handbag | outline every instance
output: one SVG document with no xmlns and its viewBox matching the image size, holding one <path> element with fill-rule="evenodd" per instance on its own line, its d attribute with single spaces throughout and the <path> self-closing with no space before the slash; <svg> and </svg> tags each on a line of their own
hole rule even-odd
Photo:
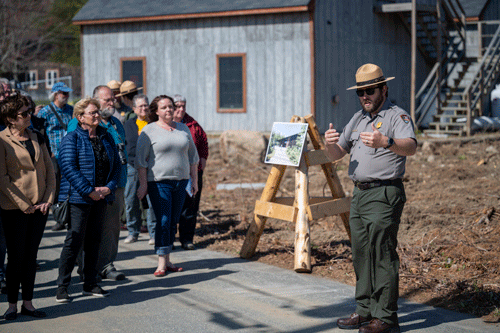
<svg viewBox="0 0 500 333">
<path fill-rule="evenodd" d="M 65 201 L 59 202 L 53 205 L 52 208 L 52 213 L 55 221 L 60 224 L 65 226 L 69 225 L 70 220 L 69 201 L 69 196 Z"/>
</svg>

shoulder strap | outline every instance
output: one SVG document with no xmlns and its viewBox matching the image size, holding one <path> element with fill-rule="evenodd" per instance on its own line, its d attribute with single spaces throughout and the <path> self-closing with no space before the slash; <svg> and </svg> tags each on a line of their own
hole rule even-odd
<svg viewBox="0 0 500 333">
<path fill-rule="evenodd" d="M 60 116 L 57 112 L 51 102 L 49 105 L 50 110 L 51 110 L 58 120 L 61 126 L 65 131 L 67 130 L 67 126 L 62 120 Z"/>
<path fill-rule="evenodd" d="M 45 140 L 43 136 L 40 132 L 41 131 L 39 131 L 35 129 L 31 130 L 36 134 L 37 138 L 37 140 L 40 145 L 45 144 Z"/>
</svg>

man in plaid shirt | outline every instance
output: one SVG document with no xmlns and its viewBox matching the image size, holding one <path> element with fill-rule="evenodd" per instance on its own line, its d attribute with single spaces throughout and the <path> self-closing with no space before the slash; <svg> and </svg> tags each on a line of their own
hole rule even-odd
<svg viewBox="0 0 500 333">
<path fill-rule="evenodd" d="M 40 110 L 38 114 L 38 117 L 45 120 L 45 126 L 47 135 L 49 139 L 50 146 L 52 153 L 52 161 L 54 165 L 54 170 L 56 174 L 56 198 L 58 197 L 61 175 L 57 160 L 59 151 L 59 147 L 62 139 L 66 133 L 66 129 L 69 122 L 73 116 L 73 107 L 67 104 L 69 96 L 69 92 L 73 91 L 62 82 L 58 82 L 53 85 L 49 98 L 52 102 Z M 56 231 L 64 229 L 64 225 L 57 223 L 51 230 Z M 58 116 L 54 113 L 56 112 Z"/>
</svg>

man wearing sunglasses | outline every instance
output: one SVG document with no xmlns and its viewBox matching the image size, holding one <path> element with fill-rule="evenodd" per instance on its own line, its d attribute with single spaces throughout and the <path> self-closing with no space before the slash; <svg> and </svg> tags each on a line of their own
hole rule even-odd
<svg viewBox="0 0 500 333">
<path fill-rule="evenodd" d="M 40 110 L 37 116 L 45 120 L 46 128 L 46 133 L 49 137 L 49 141 L 52 154 L 52 159 L 56 176 L 56 199 L 58 196 L 61 178 L 61 174 L 57 160 L 62 137 L 67 133 L 67 127 L 69 122 L 72 118 L 73 112 L 73 107 L 68 104 L 69 94 L 72 90 L 62 82 L 57 82 L 52 87 L 49 97 L 51 103 Z M 63 230 L 65 228 L 63 224 L 57 222 L 52 228 L 53 231 Z"/>
<path fill-rule="evenodd" d="M 417 145 L 413 123 L 408 113 L 389 101 L 387 82 L 395 77 L 385 78 L 380 67 L 372 64 L 365 64 L 359 68 L 356 74 L 356 85 L 347 90 L 356 90 L 362 109 L 356 113 L 340 134 L 330 125 L 325 134 L 326 150 L 332 162 L 350 153 L 349 176 L 355 184 L 350 211 L 350 224 L 353 264 L 356 276 L 356 310 L 350 317 L 338 319 L 337 324 L 340 329 L 359 329 L 359 333 L 392 333 L 400 331 L 397 314 L 397 302 L 399 295 L 399 258 L 396 250 L 398 229 L 402 212 L 406 199 L 402 180 L 405 170 L 406 157 L 415 154 Z"/>
</svg>

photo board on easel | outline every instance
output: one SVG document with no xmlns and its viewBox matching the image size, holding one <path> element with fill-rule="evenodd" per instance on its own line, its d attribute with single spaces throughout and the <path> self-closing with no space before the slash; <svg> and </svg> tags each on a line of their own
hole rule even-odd
<svg viewBox="0 0 500 333">
<path fill-rule="evenodd" d="M 265 163 L 273 164 L 294 166 L 298 167 L 307 135 L 308 123 L 297 123 L 275 122 L 273 124 L 265 159 Z"/>
</svg>

